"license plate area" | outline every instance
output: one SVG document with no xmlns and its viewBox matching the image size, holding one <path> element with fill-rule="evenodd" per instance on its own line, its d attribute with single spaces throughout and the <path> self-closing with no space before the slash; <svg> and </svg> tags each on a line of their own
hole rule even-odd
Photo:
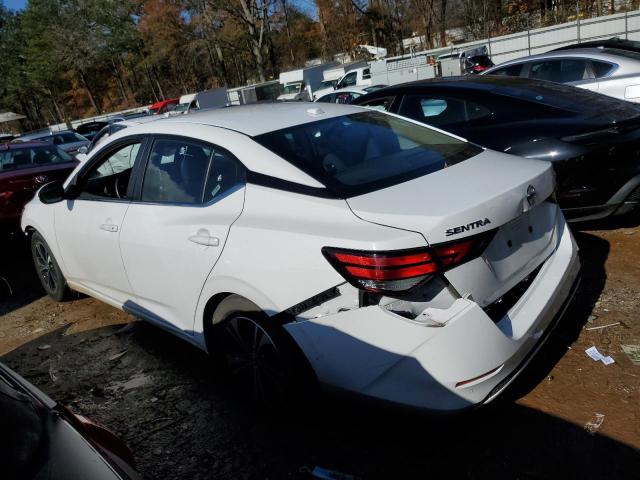
<svg viewBox="0 0 640 480">
<path fill-rule="evenodd" d="M 484 258 L 490 265 L 496 276 L 499 280 L 505 280 L 517 275 L 525 277 L 534 266 L 539 264 L 542 259 L 541 254 L 545 251 L 551 240 L 555 223 L 555 206 L 545 202 L 526 212 L 499 228 L 493 240 L 485 252 Z"/>
</svg>

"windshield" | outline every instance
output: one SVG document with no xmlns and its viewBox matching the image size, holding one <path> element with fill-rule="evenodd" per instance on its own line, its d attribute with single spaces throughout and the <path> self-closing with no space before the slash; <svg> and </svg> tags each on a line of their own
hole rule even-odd
<svg viewBox="0 0 640 480">
<path fill-rule="evenodd" d="M 301 90 L 301 86 L 303 86 L 299 83 L 295 83 L 297 84 L 289 84 L 285 86 L 283 90 L 285 94 L 290 94 L 299 93 Z"/>
<path fill-rule="evenodd" d="M 176 105 L 176 106 L 173 111 L 178 112 L 183 112 L 188 110 L 190 103 L 183 103 Z"/>
<path fill-rule="evenodd" d="M 330 80 L 328 81 L 323 81 L 320 85 L 318 89 L 322 89 L 329 88 L 333 87 L 337 82 L 336 80 Z"/>
<path fill-rule="evenodd" d="M 254 138 L 259 143 L 307 173 L 326 186 L 339 197 L 345 198 L 383 188 L 434 172 L 469 158 L 481 152 L 480 148 L 429 128 L 376 111 L 368 111 L 309 123 L 260 135 Z"/>
</svg>

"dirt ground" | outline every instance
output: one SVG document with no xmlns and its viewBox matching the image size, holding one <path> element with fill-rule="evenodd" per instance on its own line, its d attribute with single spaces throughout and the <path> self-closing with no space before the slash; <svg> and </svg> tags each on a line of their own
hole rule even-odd
<svg viewBox="0 0 640 480">
<path fill-rule="evenodd" d="M 583 264 L 583 283 L 568 313 L 534 361 L 502 398 L 486 408 L 458 417 L 438 417 L 322 394 L 277 413 L 258 412 L 233 394 L 225 381 L 215 374 L 205 354 L 168 334 L 88 297 L 57 304 L 44 297 L 33 270 L 27 246 L 20 237 L 4 238 L 0 247 L 0 278 L 0 310 L 0 359 L 61 403 L 112 428 L 131 447 L 142 475 L 148 479 L 285 479 L 312 478 L 308 472 L 316 465 L 362 478 L 457 478 L 472 479 L 640 478 L 640 364 L 634 364 L 620 346 L 640 344 L 640 227 L 637 221 L 623 225 L 596 226 L 601 229 L 576 232 Z M 587 357 L 584 350 L 595 345 L 603 354 L 612 356 L 616 363 L 606 366 Z M 585 425 L 598 423 L 596 414 L 604 415 L 601 425 L 588 432 Z"/>
</svg>

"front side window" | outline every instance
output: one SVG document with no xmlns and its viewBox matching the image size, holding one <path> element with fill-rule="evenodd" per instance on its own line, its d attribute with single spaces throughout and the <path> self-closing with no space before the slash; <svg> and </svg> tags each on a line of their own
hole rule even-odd
<svg viewBox="0 0 640 480">
<path fill-rule="evenodd" d="M 127 199 L 128 195 L 127 191 L 134 164 L 141 146 L 141 142 L 135 142 L 111 151 L 101 160 L 88 171 L 82 186 L 79 198 L 89 200 L 112 199 Z"/>
<path fill-rule="evenodd" d="M 580 59 L 563 59 L 561 60 L 549 60 L 532 63 L 529 74 L 530 78 L 549 81 L 557 83 L 568 83 L 592 79 L 592 75 L 590 74 L 588 61 Z"/>
<path fill-rule="evenodd" d="M 54 145 L 42 145 L 42 146 L 14 149 L 0 152 L 0 171 L 14 170 L 38 167 L 54 164 L 74 161 L 71 156 Z"/>
<path fill-rule="evenodd" d="M 141 201 L 157 203 L 200 205 L 216 199 L 242 181 L 244 169 L 240 163 L 226 150 L 195 141 L 178 139 L 161 139 L 154 142 L 144 176 Z"/>
<path fill-rule="evenodd" d="M 335 103 L 342 104 L 349 104 L 362 95 L 356 92 L 339 92 L 341 93 L 336 93 L 335 102 Z"/>
<path fill-rule="evenodd" d="M 399 183 L 428 174 L 467 159 L 481 152 L 480 148 L 434 130 L 379 112 L 370 111 L 337 117 L 288 128 L 256 136 L 254 140 L 310 175 L 328 187 L 335 195 L 345 198 Z"/>
<path fill-rule="evenodd" d="M 434 126 L 441 127 L 453 124 L 469 122 L 483 118 L 490 115 L 491 111 L 487 108 L 477 103 L 463 99 L 455 98 L 426 95 L 406 95 L 403 99 L 398 112 L 399 114 Z"/>
<path fill-rule="evenodd" d="M 356 85 L 357 81 L 357 72 L 354 72 L 347 74 L 342 80 L 339 85 L 339 88 L 344 88 L 350 86 Z"/>
<path fill-rule="evenodd" d="M 335 98 L 335 94 L 332 93 L 321 97 L 317 100 L 317 102 L 324 103 L 333 103 Z"/>
<path fill-rule="evenodd" d="M 87 139 L 76 133 L 68 132 L 54 135 L 54 143 L 57 145 L 86 141 Z"/>
<path fill-rule="evenodd" d="M 385 111 L 389 111 L 395 97 L 391 96 L 386 97 L 382 97 L 370 100 L 359 104 L 359 105 L 375 110 Z"/>
</svg>

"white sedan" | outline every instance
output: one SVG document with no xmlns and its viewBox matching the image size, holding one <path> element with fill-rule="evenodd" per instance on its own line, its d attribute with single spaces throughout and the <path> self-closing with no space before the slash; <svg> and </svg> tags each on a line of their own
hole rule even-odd
<svg viewBox="0 0 640 480">
<path fill-rule="evenodd" d="M 609 96 L 636 103 L 640 103 L 640 54 L 635 52 L 611 48 L 573 48 L 568 50 L 562 49 L 505 62 L 484 71 L 481 75 L 493 75 L 525 77 L 570 85 L 601 93 Z"/>
<path fill-rule="evenodd" d="M 166 329 L 209 352 L 225 358 L 232 373 L 259 398 L 270 403 L 284 397 L 306 373 L 326 385 L 395 403 L 437 410 L 458 410 L 490 401 L 512 381 L 544 341 L 563 312 L 577 282 L 579 267 L 576 244 L 554 199 L 554 178 L 550 164 L 486 150 L 437 130 L 386 113 L 344 105 L 291 103 L 236 107 L 131 126 L 107 138 L 65 182 L 46 185 L 25 209 L 21 226 L 31 238 L 33 257 L 45 290 L 60 301 L 72 290 L 83 292 Z"/>
</svg>

